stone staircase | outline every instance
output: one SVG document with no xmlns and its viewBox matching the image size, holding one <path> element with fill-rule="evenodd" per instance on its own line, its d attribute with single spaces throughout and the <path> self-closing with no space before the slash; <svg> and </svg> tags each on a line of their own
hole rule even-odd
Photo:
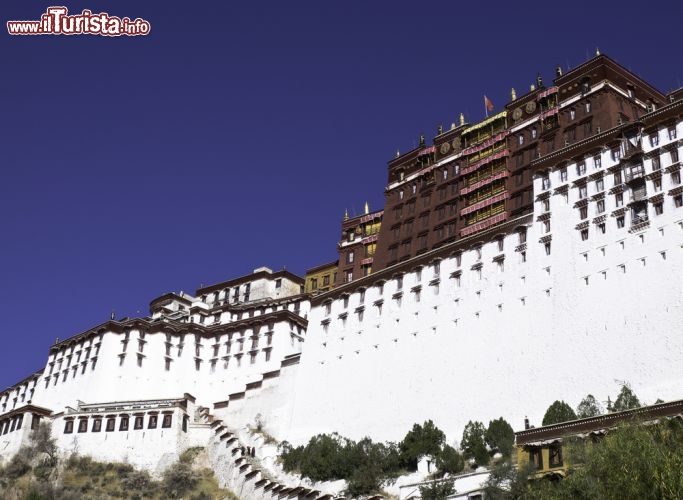
<svg viewBox="0 0 683 500">
<path fill-rule="evenodd" d="M 200 415 L 203 421 L 210 422 L 212 436 L 207 446 L 209 459 L 220 486 L 230 489 L 242 500 L 346 500 L 346 498 L 313 486 L 309 481 L 285 472 L 272 461 L 267 469 L 262 461 L 262 442 L 258 439 L 251 439 L 247 431 L 230 430 L 223 421 L 212 416 L 207 408 L 201 408 Z M 371 497 L 376 500 L 382 497 Z"/>
</svg>

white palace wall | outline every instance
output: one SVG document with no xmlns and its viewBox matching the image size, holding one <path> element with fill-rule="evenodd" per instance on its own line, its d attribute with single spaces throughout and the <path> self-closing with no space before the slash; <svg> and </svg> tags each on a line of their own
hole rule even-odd
<svg viewBox="0 0 683 500">
<path fill-rule="evenodd" d="M 166 331 L 145 334 L 140 338 L 140 329 L 131 329 L 128 334 L 105 331 L 93 339 L 90 358 L 84 365 L 76 361 L 79 352 L 91 345 L 89 339 L 73 348 L 66 348 L 55 355 L 51 355 L 33 398 L 35 404 L 58 411 L 69 405 L 74 405 L 76 401 L 95 402 L 173 397 L 180 392 L 192 392 L 203 406 L 208 406 L 236 391 L 243 390 L 245 384 L 265 372 L 278 369 L 283 356 L 300 352 L 304 333 L 288 321 L 279 321 L 262 327 L 255 344 L 252 328 L 244 328 L 239 332 L 212 336 L 190 333 L 175 333 L 171 327 Z M 97 352 L 96 363 L 91 359 Z M 50 375 L 52 362 L 55 366 Z"/>
<path fill-rule="evenodd" d="M 296 396 L 296 381 L 298 370 L 299 356 L 294 356 L 284 361 L 279 369 L 259 376 L 242 391 L 231 395 L 228 400 L 217 402 L 212 411 L 214 415 L 235 428 L 239 426 L 261 427 L 264 431 L 273 436 L 277 436 L 284 440 L 288 439 L 288 434 L 291 423 L 292 406 Z"/>
<path fill-rule="evenodd" d="M 621 229 L 610 214 L 617 209 L 613 195 L 606 195 L 605 234 L 600 233 L 597 198 L 588 202 L 590 233 L 585 242 L 576 226 L 582 221 L 575 205 L 581 195 L 574 181 L 619 163 L 605 150 L 597 167 L 587 160 L 589 170 L 579 176 L 576 162 L 567 165 L 568 177 L 562 182 L 560 171 L 550 173 L 553 186 L 567 185 L 567 199 L 560 189 L 549 197 L 549 211 L 539 196 L 533 218 L 527 216 L 526 258 L 523 263 L 519 237 L 514 231 L 505 235 L 501 252 L 495 231 L 480 243 L 474 235 L 460 261 L 455 254 L 441 260 L 437 274 L 433 265 L 405 273 L 401 291 L 396 278 L 389 278 L 384 285 L 370 284 L 363 295 L 357 285 L 348 287 L 348 305 L 338 292 L 329 307 L 323 302 L 312 307 L 306 342 L 297 379 L 291 428 L 285 437 L 298 444 L 321 432 L 337 432 L 350 438 L 401 439 L 414 423 L 432 419 L 452 440 L 459 439 L 469 419 L 485 421 L 502 416 L 518 428 L 526 415 L 539 426 L 546 408 L 557 398 L 575 405 L 590 392 L 602 401 L 617 394 L 621 380 L 630 383 L 643 402 L 679 398 L 683 369 L 683 208 L 677 206 L 670 190 L 681 184 L 672 172 L 663 175 L 663 213 L 657 215 L 649 203 L 649 225 L 632 230 L 629 212 Z M 612 175 L 604 175 L 604 190 L 612 188 Z M 543 193 L 542 177 L 535 180 L 535 193 Z M 588 181 L 589 196 L 596 192 L 595 182 Z M 662 169 L 672 163 L 662 152 Z M 480 260 L 475 248 L 483 243 Z M 656 201 L 657 191 L 648 189 Z"/>
</svg>

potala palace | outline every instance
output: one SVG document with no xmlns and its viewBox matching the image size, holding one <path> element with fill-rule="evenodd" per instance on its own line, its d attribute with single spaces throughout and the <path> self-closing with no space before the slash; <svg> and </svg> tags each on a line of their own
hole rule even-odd
<svg viewBox="0 0 683 500">
<path fill-rule="evenodd" d="M 41 420 L 50 421 L 62 453 L 76 452 L 104 460 L 123 460 L 158 473 L 189 446 L 205 446 L 221 483 L 246 485 L 247 498 L 274 498 L 289 485 L 269 479 L 237 452 L 239 446 L 255 446 L 257 456 L 272 458 L 272 447 L 262 446 L 240 430 L 258 423 L 273 437 L 299 445 L 320 432 L 336 432 L 353 439 L 399 440 L 414 423 L 431 419 L 454 441 L 470 419 L 486 421 L 502 416 L 519 428 L 527 416 L 538 423 L 548 405 L 558 397 L 578 401 L 589 391 L 604 400 L 618 380 L 628 381 L 645 401 L 682 398 L 683 366 L 683 193 L 680 157 L 683 152 L 683 88 L 665 95 L 606 56 L 599 55 L 568 72 L 558 69 L 551 86 L 538 77 L 527 93 L 513 91 L 505 109 L 474 124 L 462 117 L 413 149 L 390 160 L 383 210 L 342 220 L 337 261 L 312 267 L 305 277 L 266 268 L 188 293 L 168 293 L 151 301 L 149 316 L 109 321 L 49 346 L 44 368 L 0 393 L 0 463 L 14 454 Z"/>
</svg>

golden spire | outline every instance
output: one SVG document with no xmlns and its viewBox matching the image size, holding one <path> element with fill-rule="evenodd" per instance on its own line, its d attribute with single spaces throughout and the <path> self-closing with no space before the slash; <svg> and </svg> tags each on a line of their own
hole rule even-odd
<svg viewBox="0 0 683 500">
<path fill-rule="evenodd" d="M 344 217 L 344 221 L 348 220 L 349 219 L 348 210 L 349 209 L 345 209 Z"/>
<path fill-rule="evenodd" d="M 517 97 L 515 88 L 512 88 L 511 91 L 511 100 L 515 101 Z"/>
<path fill-rule="evenodd" d="M 460 124 L 461 126 L 465 125 L 465 118 L 463 113 L 460 113 L 460 118 L 459 116 Z"/>
<path fill-rule="evenodd" d="M 369 205 L 367 201 L 366 200 L 364 207 L 364 212 L 366 215 L 369 214 Z"/>
</svg>

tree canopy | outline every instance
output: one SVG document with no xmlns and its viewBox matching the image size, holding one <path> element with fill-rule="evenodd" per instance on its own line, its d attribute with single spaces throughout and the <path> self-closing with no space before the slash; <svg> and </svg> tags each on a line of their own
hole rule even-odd
<svg viewBox="0 0 683 500">
<path fill-rule="evenodd" d="M 436 466 L 440 474 L 455 474 L 461 472 L 464 468 L 464 461 L 462 456 L 456 449 L 449 445 L 444 444 L 443 448 L 436 457 Z"/>
<path fill-rule="evenodd" d="M 549 425 L 577 419 L 577 416 L 569 405 L 565 401 L 556 400 L 547 410 L 542 421 L 542 425 Z"/>
<path fill-rule="evenodd" d="M 473 458 L 476 464 L 482 466 L 488 464 L 489 460 L 488 450 L 486 448 L 485 439 L 486 430 L 482 422 L 476 421 L 469 421 L 465 427 L 463 432 L 463 436 L 461 444 L 462 449 L 466 458 Z"/>
<path fill-rule="evenodd" d="M 421 424 L 414 423 L 413 427 L 399 444 L 401 463 L 410 470 L 416 470 L 419 457 L 423 455 L 429 455 L 436 457 L 439 453 L 445 441 L 445 435 L 439 428 L 435 426 L 431 419 Z"/>
<path fill-rule="evenodd" d="M 577 407 L 576 414 L 578 418 L 585 418 L 597 416 L 601 415 L 603 413 L 602 408 L 600 404 L 593 395 L 589 394 L 584 398 L 583 398 Z"/>
<path fill-rule="evenodd" d="M 612 410 L 615 412 L 631 409 L 638 408 L 642 406 L 638 398 L 633 391 L 628 383 L 623 383 L 621 389 L 617 397 L 612 406 Z"/>
<path fill-rule="evenodd" d="M 490 422 L 485 434 L 485 441 L 491 450 L 498 450 L 504 457 L 508 457 L 511 455 L 514 443 L 515 437 L 514 431 L 509 423 L 503 418 L 501 417 Z"/>
</svg>

